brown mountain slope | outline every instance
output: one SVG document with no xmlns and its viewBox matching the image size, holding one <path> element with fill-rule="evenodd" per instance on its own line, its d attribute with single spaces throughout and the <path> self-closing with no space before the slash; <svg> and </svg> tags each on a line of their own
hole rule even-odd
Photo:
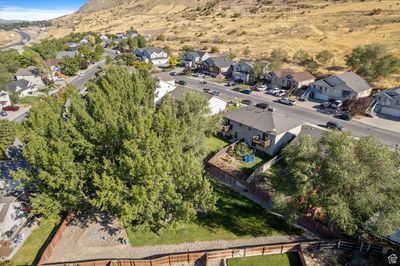
<svg viewBox="0 0 400 266">
<path fill-rule="evenodd" d="M 238 56 L 266 58 L 274 47 L 281 47 L 287 49 L 293 55 L 298 49 L 303 49 L 314 55 L 325 48 L 335 53 L 334 64 L 342 65 L 344 56 L 354 47 L 370 43 L 384 43 L 395 53 L 400 55 L 400 0 L 364 1 L 287 0 L 288 1 L 270 0 L 121 0 L 116 1 L 96 0 L 90 0 L 78 13 L 56 20 L 57 26 L 52 29 L 50 33 L 56 36 L 64 34 L 71 30 L 80 31 L 87 31 L 91 30 L 107 33 L 113 33 L 134 28 L 140 32 L 150 34 L 153 39 L 160 35 L 159 40 L 154 40 L 152 44 L 162 46 L 168 45 L 172 50 L 178 50 L 184 45 L 191 45 L 199 49 L 215 46 L 219 48 L 221 52 L 233 53 Z"/>
</svg>

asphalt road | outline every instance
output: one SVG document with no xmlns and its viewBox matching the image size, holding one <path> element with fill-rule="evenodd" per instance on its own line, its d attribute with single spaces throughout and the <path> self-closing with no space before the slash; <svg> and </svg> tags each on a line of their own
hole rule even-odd
<svg viewBox="0 0 400 266">
<path fill-rule="evenodd" d="M 372 136 L 377 138 L 381 143 L 394 148 L 400 148 L 400 133 L 373 126 L 367 125 L 356 120 L 349 121 L 345 121 L 334 118 L 330 115 L 324 114 L 319 112 L 315 109 L 312 109 L 300 106 L 286 106 L 272 101 L 278 99 L 273 96 L 265 94 L 261 92 L 253 92 L 252 94 L 248 95 L 238 92 L 233 91 L 232 88 L 226 87 L 222 85 L 218 85 L 213 83 L 201 84 L 199 80 L 191 77 L 177 76 L 176 80 L 183 80 L 187 82 L 187 87 L 196 90 L 201 91 L 205 88 L 220 92 L 220 97 L 228 101 L 236 99 L 248 99 L 256 103 L 264 102 L 270 104 L 278 113 L 313 124 L 320 125 L 324 125 L 329 121 L 336 121 L 342 125 L 354 135 L 359 137 L 366 136 Z M 400 122 L 394 122 L 392 123 L 398 123 L 400 128 Z"/>
<path fill-rule="evenodd" d="M 31 40 L 31 36 L 26 33 L 20 30 L 16 30 L 17 33 L 21 35 L 22 39 L 22 40 L 8 45 L 2 46 L 1 45 L 0 50 L 2 50 L 10 48 L 14 46 L 23 45 Z"/>
</svg>

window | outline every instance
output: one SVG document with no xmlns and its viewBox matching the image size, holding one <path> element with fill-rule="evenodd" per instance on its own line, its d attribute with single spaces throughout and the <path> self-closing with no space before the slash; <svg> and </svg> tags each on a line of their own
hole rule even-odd
<svg viewBox="0 0 400 266">
<path fill-rule="evenodd" d="M 395 105 L 396 105 L 400 106 L 400 100 L 396 100 Z"/>
<path fill-rule="evenodd" d="M 349 91 L 343 90 L 342 93 L 342 97 L 347 97 L 351 95 L 351 92 Z"/>
<path fill-rule="evenodd" d="M 241 128 L 243 126 L 240 122 L 239 125 Z"/>
<path fill-rule="evenodd" d="M 248 130 L 251 131 L 253 129 L 250 127 L 248 127 Z"/>
</svg>

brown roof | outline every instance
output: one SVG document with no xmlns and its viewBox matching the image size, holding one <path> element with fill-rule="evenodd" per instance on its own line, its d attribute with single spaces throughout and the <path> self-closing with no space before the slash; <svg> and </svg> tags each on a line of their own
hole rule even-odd
<svg viewBox="0 0 400 266">
<path fill-rule="evenodd" d="M 54 58 L 55 59 L 49 59 L 46 61 L 49 66 L 56 66 L 60 65 L 61 61 L 62 60 L 58 59 Z"/>
<path fill-rule="evenodd" d="M 289 69 L 282 69 L 274 71 L 273 72 L 274 74 L 280 78 L 284 77 L 291 74 L 294 74 L 295 72 L 294 70 L 287 68 Z"/>
<path fill-rule="evenodd" d="M 310 73 L 306 71 L 303 72 L 299 72 L 291 74 L 290 75 L 295 81 L 300 82 L 310 80 L 314 80 L 317 78 Z"/>
</svg>

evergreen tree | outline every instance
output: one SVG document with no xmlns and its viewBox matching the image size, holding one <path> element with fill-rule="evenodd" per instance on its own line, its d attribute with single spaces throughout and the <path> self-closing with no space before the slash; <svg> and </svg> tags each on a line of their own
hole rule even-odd
<svg viewBox="0 0 400 266">
<path fill-rule="evenodd" d="M 205 156 L 205 143 L 206 135 L 214 131 L 220 121 L 214 117 L 207 117 L 208 109 L 207 101 L 196 94 L 185 95 L 185 101 L 180 103 L 168 96 L 157 110 L 154 106 L 154 98 L 156 83 L 145 68 L 139 68 L 131 75 L 125 68 L 113 66 L 95 82 L 88 85 L 88 94 L 84 100 L 75 90 L 68 90 L 63 98 L 46 100 L 42 105 L 33 107 L 29 118 L 24 125 L 22 137 L 25 144 L 24 155 L 30 164 L 41 171 L 22 171 L 17 174 L 31 190 L 38 191 L 33 194 L 33 214 L 37 213 L 49 216 L 94 209 L 115 214 L 124 222 L 133 226 L 143 225 L 155 231 L 174 222 L 193 219 L 198 210 L 206 211 L 214 208 L 215 201 L 209 181 L 203 176 L 202 161 Z M 62 108 L 67 96 L 72 104 L 67 111 Z"/>
<path fill-rule="evenodd" d="M 6 152 L 9 145 L 11 145 L 16 137 L 16 124 L 7 120 L 3 119 L 0 119 L 0 159 L 5 159 L 6 157 Z"/>
</svg>

